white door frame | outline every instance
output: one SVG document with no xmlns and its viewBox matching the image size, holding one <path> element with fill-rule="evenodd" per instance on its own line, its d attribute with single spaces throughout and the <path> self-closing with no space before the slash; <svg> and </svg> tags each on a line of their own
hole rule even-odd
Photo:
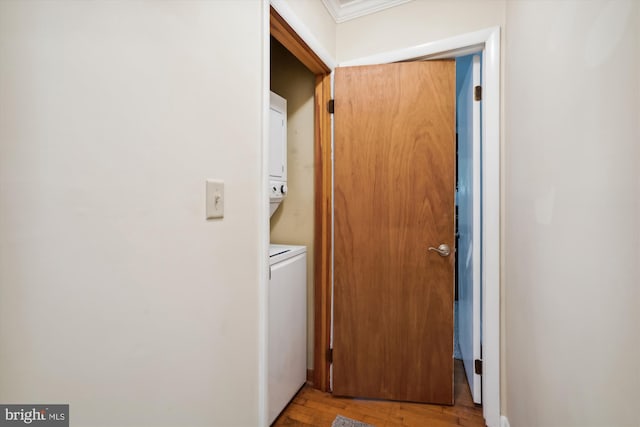
<svg viewBox="0 0 640 427">
<path fill-rule="evenodd" d="M 338 66 L 370 65 L 411 60 L 449 58 L 483 51 L 482 160 L 482 192 L 483 196 L 482 249 L 482 333 L 483 369 L 482 388 L 484 417 L 488 427 L 500 427 L 500 69 L 501 65 L 500 50 L 500 26 L 487 29 L 341 63 Z M 268 117 L 269 77 L 269 54 L 268 50 L 269 30 L 269 2 L 280 15 L 321 59 L 333 70 L 335 62 L 304 23 L 283 0 L 263 0 L 264 49 L 263 62 L 263 118 Z M 266 324 L 260 328 L 259 387 L 259 409 L 262 426 L 266 424 L 266 402 L 268 398 L 266 390 Z M 268 147 L 268 124 L 263 119 L 263 166 L 266 170 Z M 264 220 L 261 242 L 268 253 L 269 223 Z M 260 320 L 266 319 L 267 305 L 265 292 L 260 293 Z M 264 187 L 265 213 L 268 208 L 268 193 L 266 183 Z M 266 289 L 266 285 L 259 288 Z"/>
<path fill-rule="evenodd" d="M 498 427 L 500 423 L 500 27 L 495 27 L 446 39 L 339 63 L 338 66 L 352 66 L 381 64 L 402 61 L 450 58 L 478 52 L 483 52 L 482 93 L 482 167 L 481 171 L 482 199 L 482 345 L 483 363 L 482 391 L 484 416 L 488 427 Z"/>
</svg>

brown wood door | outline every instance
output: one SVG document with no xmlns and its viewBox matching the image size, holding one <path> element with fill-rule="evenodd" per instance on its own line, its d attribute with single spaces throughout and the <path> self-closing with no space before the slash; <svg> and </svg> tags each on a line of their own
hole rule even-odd
<svg viewBox="0 0 640 427">
<path fill-rule="evenodd" d="M 455 168 L 455 61 L 447 60 L 337 68 L 335 74 L 335 231 L 333 393 L 339 395 L 446 404 L 453 404 L 454 202 Z M 451 248 L 451 255 L 444 257 L 427 249 L 445 243 Z"/>
</svg>

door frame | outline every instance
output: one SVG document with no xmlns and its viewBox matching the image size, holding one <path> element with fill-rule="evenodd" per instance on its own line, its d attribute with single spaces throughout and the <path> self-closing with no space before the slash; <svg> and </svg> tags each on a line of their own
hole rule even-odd
<svg viewBox="0 0 640 427">
<path fill-rule="evenodd" d="M 332 163 L 331 154 L 332 136 L 331 115 L 326 108 L 332 94 L 331 76 L 335 63 L 286 3 L 280 0 L 265 0 L 267 4 L 269 31 L 266 37 L 267 43 L 265 72 L 266 76 L 266 87 L 269 87 L 268 73 L 270 62 L 268 47 L 269 34 L 271 35 L 316 76 L 314 99 L 314 250 L 314 368 L 307 376 L 316 388 L 325 391 L 329 389 L 329 380 L 330 364 L 325 354 L 330 345 L 332 294 Z M 268 152 L 268 140 L 263 147 L 264 153 Z M 263 188 L 268 188 L 268 183 Z"/>
<path fill-rule="evenodd" d="M 340 63 L 339 66 L 349 66 L 420 60 L 449 58 L 483 51 L 482 162 L 483 219 L 482 224 L 482 289 L 483 413 L 488 427 L 500 426 L 500 252 L 501 202 L 500 179 L 500 70 L 501 66 L 500 47 L 500 26 L 486 29 Z M 335 69 L 335 62 L 300 18 L 295 14 L 284 0 L 263 0 L 263 22 L 268 23 L 274 9 L 280 17 L 291 46 L 285 46 L 295 55 L 296 46 L 303 47 L 302 52 L 311 52 L 329 71 L 324 70 L 316 80 L 315 150 L 316 156 L 315 234 L 316 244 L 314 304 L 314 386 L 325 391 L 329 388 L 330 372 L 328 358 L 331 340 L 332 290 L 332 211 L 331 119 L 324 107 L 332 92 L 330 73 Z M 261 413 L 266 413 L 266 324 L 261 329 L 260 387 L 263 391 L 260 398 Z M 269 98 L 269 25 L 265 25 L 264 36 L 263 74 L 264 100 Z M 263 152 L 268 153 L 268 125 L 263 119 Z M 261 296 L 260 318 L 265 320 L 267 309 L 266 298 Z M 263 237 L 268 248 L 269 222 L 265 219 Z M 266 210 L 268 206 L 267 183 L 263 185 Z M 263 102 L 263 117 L 267 117 L 269 103 Z"/>
<path fill-rule="evenodd" d="M 482 342 L 483 372 L 482 381 L 483 413 L 488 427 L 496 427 L 500 425 L 500 228 L 501 221 L 500 216 L 500 72 L 500 26 L 491 28 L 397 50 L 339 63 L 338 66 L 352 66 L 381 64 L 402 61 L 411 61 L 450 58 L 479 52 L 483 52 L 482 73 L 482 144 L 481 148 L 482 164 L 481 176 L 482 198 L 482 297 Z"/>
</svg>

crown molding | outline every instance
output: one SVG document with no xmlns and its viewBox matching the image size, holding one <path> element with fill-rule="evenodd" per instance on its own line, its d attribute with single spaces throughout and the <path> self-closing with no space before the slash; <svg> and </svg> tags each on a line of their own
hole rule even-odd
<svg viewBox="0 0 640 427">
<path fill-rule="evenodd" d="M 322 1 L 326 8 L 337 23 L 341 23 L 350 20 L 363 16 L 406 3 L 413 0 L 322 0 Z"/>
</svg>

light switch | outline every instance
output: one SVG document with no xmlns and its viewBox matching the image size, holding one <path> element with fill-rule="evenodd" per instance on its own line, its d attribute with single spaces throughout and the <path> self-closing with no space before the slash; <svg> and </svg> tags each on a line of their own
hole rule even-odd
<svg viewBox="0 0 640 427">
<path fill-rule="evenodd" d="M 224 218 L 224 182 L 219 180 L 206 180 L 206 219 Z"/>
</svg>

